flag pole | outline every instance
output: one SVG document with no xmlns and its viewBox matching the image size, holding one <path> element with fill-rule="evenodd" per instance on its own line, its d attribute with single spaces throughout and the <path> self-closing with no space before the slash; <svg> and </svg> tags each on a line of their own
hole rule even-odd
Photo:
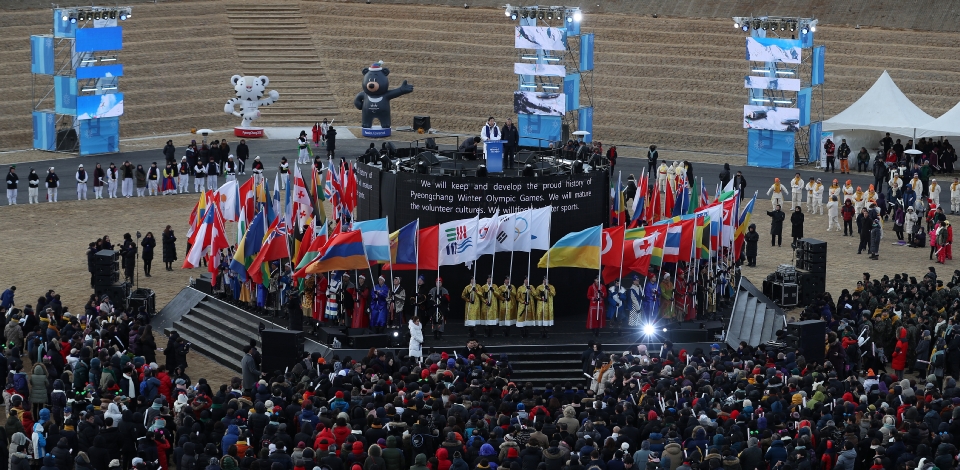
<svg viewBox="0 0 960 470">
<path fill-rule="evenodd" d="M 415 299 L 418 300 L 420 286 L 418 282 L 419 278 L 419 217 L 417 220 L 417 229 L 415 235 L 415 276 L 414 280 L 415 286 Z M 414 306 L 414 316 L 419 316 L 419 307 L 415 301 Z"/>
<path fill-rule="evenodd" d="M 389 264 L 390 268 L 389 273 L 390 279 L 388 284 L 391 292 L 393 288 L 393 278 L 394 280 L 393 271 L 393 264 L 395 263 L 395 259 L 391 256 Z M 388 232 L 389 234 L 389 217 L 387 216 L 384 218 L 386 219 Z M 399 242 L 399 233 L 398 235 L 398 244 Z M 389 249 L 389 240 L 388 242 L 388 251 Z M 391 251 L 390 254 L 393 255 Z"/>
<path fill-rule="evenodd" d="M 599 288 L 602 289 L 604 288 L 601 275 L 602 275 L 602 226 L 601 228 L 601 250 L 598 250 L 598 273 L 597 277 L 600 285 Z M 601 300 L 599 295 L 597 295 L 596 308 L 594 309 L 596 313 L 596 321 L 599 322 L 600 318 L 600 304 Z"/>
</svg>

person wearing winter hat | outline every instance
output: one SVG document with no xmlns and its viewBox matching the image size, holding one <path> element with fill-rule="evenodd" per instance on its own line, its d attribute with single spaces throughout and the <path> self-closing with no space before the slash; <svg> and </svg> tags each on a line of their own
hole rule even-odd
<svg viewBox="0 0 960 470">
<path fill-rule="evenodd" d="M 89 179 L 89 176 L 85 170 L 83 164 L 79 164 L 75 177 L 77 184 L 77 200 L 87 200 L 87 189 L 88 191 L 87 183 Z"/>
<path fill-rule="evenodd" d="M 45 184 L 47 189 L 47 202 L 50 203 L 57 202 L 57 198 L 59 185 L 59 179 L 58 175 L 54 172 L 54 167 L 49 167 L 47 175 L 45 180 Z"/>
</svg>

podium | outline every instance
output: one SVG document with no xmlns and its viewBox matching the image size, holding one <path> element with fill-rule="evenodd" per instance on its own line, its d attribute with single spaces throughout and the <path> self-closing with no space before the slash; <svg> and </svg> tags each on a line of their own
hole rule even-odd
<svg viewBox="0 0 960 470">
<path fill-rule="evenodd" d="M 501 140 L 488 140 L 483 143 L 484 147 L 484 154 L 486 161 L 487 171 L 490 173 L 501 173 L 503 170 L 504 144 L 505 141 Z"/>
</svg>

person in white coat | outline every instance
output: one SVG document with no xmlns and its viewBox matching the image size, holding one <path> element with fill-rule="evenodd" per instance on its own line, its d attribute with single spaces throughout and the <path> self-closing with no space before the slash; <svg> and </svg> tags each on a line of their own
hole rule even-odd
<svg viewBox="0 0 960 470">
<path fill-rule="evenodd" d="M 76 173 L 75 177 L 77 184 L 77 200 L 87 200 L 88 183 L 89 177 L 82 164 L 80 164 Z"/>
<path fill-rule="evenodd" d="M 804 189 L 806 192 L 807 200 L 806 211 L 809 213 L 813 213 L 814 201 L 814 191 L 816 184 L 815 178 L 811 177 L 808 182 L 804 185 Z"/>
<path fill-rule="evenodd" d="M 813 204 L 810 213 L 813 214 L 816 210 L 821 216 L 823 213 L 823 196 L 825 188 L 820 178 L 817 178 L 813 191 Z"/>
<path fill-rule="evenodd" d="M 206 164 L 199 162 L 194 166 L 194 175 L 195 177 L 194 182 L 195 192 L 201 193 L 205 191 L 206 171 Z"/>
<path fill-rule="evenodd" d="M 180 164 L 177 168 L 178 176 L 178 182 L 177 187 L 178 193 L 189 193 L 189 187 L 190 167 L 186 156 L 182 156 Z"/>
<path fill-rule="evenodd" d="M 852 185 L 852 181 L 848 179 L 842 189 L 843 197 L 843 201 L 844 205 L 847 201 L 855 202 L 855 197 L 856 189 Z"/>
<path fill-rule="evenodd" d="M 929 188 L 929 198 L 935 203 L 937 207 L 940 207 L 940 195 L 942 190 L 942 186 L 938 184 L 937 180 L 935 178 L 931 178 L 928 188 Z"/>
<path fill-rule="evenodd" d="M 410 333 L 410 338 L 408 348 L 408 352 L 410 356 L 415 358 L 419 361 L 422 357 L 422 347 L 423 341 L 422 326 L 418 316 L 414 316 L 411 320 L 408 321 L 408 326 Z"/>
<path fill-rule="evenodd" d="M 120 171 L 112 162 L 106 171 L 106 181 L 108 196 L 110 198 L 117 198 L 116 194 L 118 183 Z"/>
<path fill-rule="evenodd" d="M 782 206 L 784 201 L 784 197 L 789 195 L 785 185 L 781 184 L 779 178 L 775 178 L 774 183 L 768 190 L 766 195 L 771 196 L 771 203 L 774 210 L 778 205 Z"/>
<path fill-rule="evenodd" d="M 501 134 L 500 129 L 497 125 L 494 117 L 489 117 L 486 124 L 481 128 L 480 135 L 481 139 L 484 144 L 484 155 L 486 158 L 487 152 L 487 141 L 497 141 L 501 140 Z"/>
<path fill-rule="evenodd" d="M 950 214 L 960 213 L 960 178 L 954 177 L 954 180 L 950 187 L 950 197 L 951 209 Z"/>
<path fill-rule="evenodd" d="M 791 181 L 791 211 L 797 207 L 802 205 L 802 201 L 804 192 L 804 187 L 805 185 L 800 173 L 796 173 L 794 178 Z"/>
<path fill-rule="evenodd" d="M 838 198 L 834 195 L 827 204 L 828 226 L 827 231 L 831 231 L 835 227 L 837 232 L 841 230 L 841 225 L 839 219 L 839 203 Z"/>
</svg>

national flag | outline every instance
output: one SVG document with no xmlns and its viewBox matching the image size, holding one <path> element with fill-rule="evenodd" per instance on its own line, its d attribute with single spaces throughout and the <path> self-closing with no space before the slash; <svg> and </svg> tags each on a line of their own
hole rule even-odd
<svg viewBox="0 0 960 470">
<path fill-rule="evenodd" d="M 239 206 L 239 188 L 236 180 L 231 180 L 222 185 L 217 191 L 219 208 L 224 220 L 236 222 L 238 220 Z"/>
<path fill-rule="evenodd" d="M 209 206 L 205 213 L 204 218 L 197 231 L 195 241 L 184 260 L 183 269 L 190 269 L 199 265 L 201 260 L 206 256 L 209 270 L 213 275 L 210 283 L 215 284 L 217 278 L 216 273 L 219 266 L 219 251 L 229 246 L 225 236 L 223 221 L 215 204 Z"/>
<path fill-rule="evenodd" d="M 674 210 L 675 195 L 670 189 L 670 185 L 666 185 L 660 189 L 664 192 L 661 196 L 663 199 L 663 210 L 658 212 L 658 220 L 665 218 L 672 217 Z"/>
<path fill-rule="evenodd" d="M 417 236 L 417 263 L 384 265 L 383 269 L 387 270 L 391 269 L 396 270 L 414 270 L 419 269 L 427 271 L 436 271 L 438 268 L 438 250 L 439 226 L 434 225 L 423 229 L 420 229 Z"/>
<path fill-rule="evenodd" d="M 581 231 L 568 233 L 547 250 L 538 263 L 538 268 L 561 267 L 599 268 L 601 252 L 602 224 Z"/>
<path fill-rule="evenodd" d="M 604 266 L 602 276 L 604 283 L 609 283 L 626 273 L 635 272 L 646 275 L 648 266 L 661 266 L 663 256 L 663 246 L 668 225 L 659 225 L 625 230 L 624 233 L 622 259 L 622 266 Z M 658 241 L 653 247 L 648 260 L 638 259 L 638 247 L 642 238 L 656 236 Z"/>
<path fill-rule="evenodd" d="M 246 218 L 246 223 L 249 224 L 256 212 L 256 197 L 255 178 L 249 178 L 246 182 L 239 186 L 239 205 L 243 208 L 242 212 Z"/>
<path fill-rule="evenodd" d="M 723 207 L 720 203 L 710 205 L 699 212 L 705 215 L 709 222 L 709 238 L 703 242 L 704 247 L 711 251 L 716 251 L 720 247 L 723 216 Z"/>
<path fill-rule="evenodd" d="M 727 183 L 721 190 L 724 193 L 728 192 L 732 192 L 734 189 L 734 180 L 731 178 Z"/>
<path fill-rule="evenodd" d="M 381 263 L 390 263 L 390 242 L 387 219 L 382 218 L 373 220 L 357 222 L 353 223 L 353 229 L 361 231 L 363 242 L 367 257 L 370 262 Z"/>
<path fill-rule="evenodd" d="M 674 217 L 688 214 L 690 193 L 689 190 L 685 184 L 679 184 L 676 189 L 674 203 L 671 211 L 668 215 Z"/>
<path fill-rule="evenodd" d="M 348 212 L 353 212 L 356 208 L 358 202 L 357 191 L 357 181 L 355 169 L 356 164 L 352 165 L 346 164 L 348 170 L 346 173 L 346 180 L 344 184 L 345 186 L 346 197 L 348 201 Z"/>
<path fill-rule="evenodd" d="M 650 195 L 650 201 L 647 205 L 647 213 L 645 216 L 645 221 L 648 226 L 660 220 L 660 208 L 662 204 L 659 185 L 656 183 Z"/>
<path fill-rule="evenodd" d="M 314 204 L 298 165 L 294 165 L 294 176 L 292 184 L 293 188 L 293 201 L 297 219 L 301 226 L 305 226 L 307 220 L 312 216 L 316 216 L 313 208 Z"/>
<path fill-rule="evenodd" d="M 326 216 L 324 204 L 325 198 L 324 192 L 322 187 L 323 183 L 322 175 L 315 166 L 311 166 L 311 182 L 309 190 L 315 220 L 326 220 Z"/>
<path fill-rule="evenodd" d="M 739 217 L 739 221 L 735 232 L 734 241 L 734 259 L 739 261 L 744 243 L 744 235 L 748 228 L 756 200 L 757 194 L 755 193 L 753 197 L 744 207 Z"/>
<path fill-rule="evenodd" d="M 638 185 L 638 190 L 633 203 L 631 225 L 636 225 L 643 216 L 644 215 L 646 198 L 648 190 L 647 183 L 647 177 L 643 174 L 637 183 Z"/>
<path fill-rule="evenodd" d="M 314 236 L 314 224 L 310 222 L 302 231 L 298 230 L 298 234 L 295 238 L 295 246 L 293 252 L 292 261 L 291 265 L 295 267 L 298 266 L 303 256 L 309 248 L 312 243 Z"/>
<path fill-rule="evenodd" d="M 537 209 L 531 210 L 530 249 L 546 250 L 550 248 L 550 232 L 553 206 L 547 206 Z"/>
<path fill-rule="evenodd" d="M 294 195 L 292 180 L 287 182 L 284 193 L 284 202 L 283 207 L 284 219 L 287 225 L 287 230 L 293 230 L 295 220 L 294 203 L 293 199 Z"/>
<path fill-rule="evenodd" d="M 479 216 L 468 219 L 462 219 L 444 223 L 439 225 L 438 262 L 441 266 L 472 262 L 476 260 L 477 230 L 479 222 Z"/>
<path fill-rule="evenodd" d="M 282 210 L 279 180 L 279 171 L 275 176 L 274 188 L 273 195 L 271 210 L 268 214 L 271 217 L 268 217 L 268 222 L 272 225 L 275 220 L 283 214 Z"/>
<path fill-rule="evenodd" d="M 532 209 L 527 209 L 514 215 L 513 251 L 530 252 L 531 242 L 530 236 L 532 221 Z"/>
<path fill-rule="evenodd" d="M 663 262 L 668 263 L 675 263 L 681 261 L 682 232 L 683 228 L 682 223 L 672 224 L 674 223 L 666 224 L 667 228 L 663 251 Z M 687 243 L 685 254 L 689 257 L 691 246 Z M 691 240 L 693 233 L 693 223 L 688 225 L 691 235 Z"/>
<path fill-rule="evenodd" d="M 340 196 L 341 189 L 340 188 L 339 173 L 333 165 L 332 160 L 328 158 L 328 162 L 326 170 L 326 177 L 324 183 L 324 195 L 326 199 L 330 201 L 337 219 L 339 215 L 341 201 Z"/>
<path fill-rule="evenodd" d="M 369 265 L 364 250 L 362 232 L 358 231 L 342 232 L 331 237 L 322 255 L 312 263 L 306 267 L 306 274 L 325 273 L 329 271 L 367 269 Z"/>
<path fill-rule="evenodd" d="M 496 247 L 496 238 L 498 234 L 500 225 L 500 217 L 498 210 L 494 215 L 488 218 L 479 219 L 477 239 L 477 257 L 486 254 L 494 254 Z"/>
<path fill-rule="evenodd" d="M 392 264 L 416 264 L 417 258 L 417 238 L 419 227 L 419 218 L 390 234 L 390 256 Z"/>
<path fill-rule="evenodd" d="M 604 229 L 602 234 L 601 257 L 601 264 L 605 266 L 613 266 L 620 267 L 622 262 L 623 255 L 624 235 L 625 227 L 621 225 Z"/>
<path fill-rule="evenodd" d="M 304 244 L 307 248 L 300 250 L 303 253 L 298 255 L 300 259 L 296 266 L 295 278 L 301 278 L 306 276 L 305 268 L 319 257 L 321 256 L 328 241 L 328 224 L 324 220 L 321 225 L 316 226 L 313 231 L 313 238 L 309 245 Z"/>
<path fill-rule="evenodd" d="M 695 178 L 690 184 L 688 202 L 688 207 L 685 214 L 691 214 L 697 211 L 701 207 L 700 194 L 700 190 L 702 187 L 702 180 L 698 182 Z"/>
<path fill-rule="evenodd" d="M 261 249 L 263 245 L 263 240 L 266 233 L 265 213 L 261 211 L 254 216 L 252 221 L 248 226 L 242 239 L 238 245 L 233 260 L 230 265 L 230 269 L 236 272 L 241 281 L 246 281 L 248 269 L 252 266 L 254 259 Z"/>
<path fill-rule="evenodd" d="M 611 192 L 612 204 L 611 215 L 614 225 L 621 225 L 625 223 L 625 218 L 623 214 L 626 210 L 623 192 L 622 182 L 620 178 L 623 174 L 619 175 L 615 186 L 611 181 Z"/>
<path fill-rule="evenodd" d="M 187 234 L 188 243 L 191 243 L 194 237 L 193 236 L 202 220 L 206 205 L 205 198 L 205 193 L 201 192 L 198 201 L 193 208 L 189 217 L 189 224 Z"/>
<path fill-rule="evenodd" d="M 662 252 L 662 243 L 657 240 L 663 238 L 659 232 L 655 232 L 650 235 L 645 237 L 631 240 L 627 248 L 631 253 L 630 257 L 632 261 L 631 264 L 624 266 L 630 270 L 645 275 L 649 274 L 649 268 L 653 265 L 659 266 L 661 260 L 654 254 L 658 250 Z"/>
<path fill-rule="evenodd" d="M 706 187 L 703 183 L 703 179 L 701 177 L 700 182 L 700 196 L 699 207 L 705 207 L 709 202 L 709 196 L 707 192 Z"/>
<path fill-rule="evenodd" d="M 495 238 L 496 240 L 496 252 L 507 252 L 515 250 L 514 249 L 517 225 L 516 227 L 516 218 L 517 214 L 513 213 L 505 214 L 499 216 L 498 230 Z"/>
<path fill-rule="evenodd" d="M 721 203 L 723 214 L 720 242 L 722 246 L 729 247 L 733 242 L 738 219 L 737 208 L 739 197 L 735 196 L 726 200 Z"/>
<path fill-rule="evenodd" d="M 253 260 L 252 265 L 253 269 L 248 269 L 248 274 L 250 278 L 255 284 L 269 284 L 269 263 L 272 261 L 290 257 L 288 242 L 287 238 L 288 234 L 284 217 L 281 217 L 275 220 L 263 241 L 262 248 Z M 255 269 L 258 267 L 262 269 Z"/>
<path fill-rule="evenodd" d="M 239 209 L 237 225 L 237 232 L 236 245 L 239 245 L 243 239 L 248 225 L 248 222 L 246 214 L 246 209 L 243 204 L 239 205 Z"/>
</svg>

